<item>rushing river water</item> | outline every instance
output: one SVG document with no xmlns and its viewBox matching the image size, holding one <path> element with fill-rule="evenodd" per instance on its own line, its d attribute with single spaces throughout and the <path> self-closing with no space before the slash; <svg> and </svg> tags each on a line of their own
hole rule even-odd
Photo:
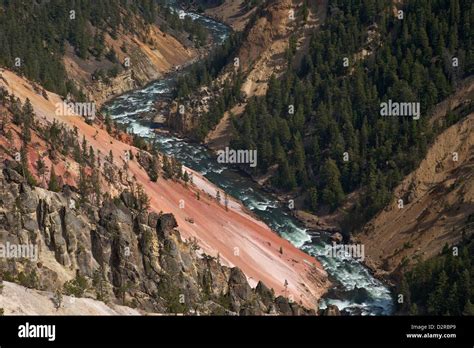
<svg viewBox="0 0 474 348">
<path fill-rule="evenodd" d="M 186 166 L 203 174 L 206 178 L 232 196 L 238 199 L 278 233 L 297 247 L 314 256 L 318 259 L 329 274 L 340 283 L 344 291 L 335 298 L 324 298 L 319 306 L 323 308 L 330 304 L 336 304 L 341 310 L 345 308 L 348 312 L 366 315 L 386 315 L 392 313 L 393 303 L 390 292 L 386 286 L 372 276 L 365 267 L 355 260 L 349 257 L 329 257 L 325 255 L 325 246 L 328 245 L 327 236 L 309 232 L 281 206 L 275 197 L 259 189 L 257 185 L 250 179 L 241 175 L 232 169 L 218 163 L 213 155 L 204 146 L 186 141 L 171 135 L 154 133 L 151 123 L 139 119 L 140 115 L 154 110 L 154 103 L 158 100 L 167 96 L 173 87 L 175 77 L 168 77 L 152 83 L 142 89 L 125 94 L 114 99 L 103 108 L 113 119 L 120 123 L 128 126 L 130 131 L 150 139 L 155 138 L 163 153 L 174 156 Z M 217 42 L 222 42 L 229 35 L 229 28 L 221 23 L 194 13 L 185 13 L 208 28 Z M 354 294 L 355 287 L 365 289 L 358 292 L 358 296 Z"/>
</svg>

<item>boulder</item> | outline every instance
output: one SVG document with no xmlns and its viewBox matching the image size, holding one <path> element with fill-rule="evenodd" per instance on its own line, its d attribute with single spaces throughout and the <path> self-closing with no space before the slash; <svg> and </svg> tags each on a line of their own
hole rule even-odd
<svg viewBox="0 0 474 348">
<path fill-rule="evenodd" d="M 148 226 L 153 227 L 151 228 L 156 228 L 157 226 L 158 221 L 160 217 L 159 214 L 158 214 L 154 212 L 150 212 L 148 216 Z"/>
<path fill-rule="evenodd" d="M 280 295 L 275 300 L 275 302 L 276 308 L 278 312 L 279 313 L 283 315 L 292 315 L 293 313 L 288 299 Z"/>
<path fill-rule="evenodd" d="M 246 277 L 242 271 L 237 267 L 233 267 L 231 271 L 229 279 L 229 292 L 231 304 L 231 309 L 237 312 L 239 312 L 244 303 L 250 300 L 252 295 L 252 290 L 250 286 L 247 281 Z"/>
<path fill-rule="evenodd" d="M 175 218 L 172 214 L 163 214 L 158 220 L 156 227 L 158 236 L 165 239 L 169 238 L 174 228 L 176 228 L 178 225 Z"/>
<path fill-rule="evenodd" d="M 261 281 L 259 281 L 255 290 L 257 295 L 259 296 L 263 304 L 268 307 L 273 303 L 274 297 L 274 292 L 272 288 L 271 290 Z"/>
<path fill-rule="evenodd" d="M 320 315 L 325 316 L 340 316 L 341 314 L 339 308 L 335 305 L 329 304 L 325 309 L 321 310 L 320 311 Z"/>
<path fill-rule="evenodd" d="M 15 183 L 20 184 L 24 182 L 24 178 L 17 172 L 14 170 L 10 168 L 6 167 L 4 170 L 4 174 L 7 180 Z"/>
<path fill-rule="evenodd" d="M 121 201 L 125 204 L 126 207 L 133 209 L 135 208 L 135 204 L 136 202 L 135 198 L 131 192 L 127 191 L 123 191 L 120 196 Z"/>
</svg>

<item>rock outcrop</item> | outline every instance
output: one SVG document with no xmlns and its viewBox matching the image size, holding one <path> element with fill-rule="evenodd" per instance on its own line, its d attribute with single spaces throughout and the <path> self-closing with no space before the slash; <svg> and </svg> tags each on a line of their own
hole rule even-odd
<svg viewBox="0 0 474 348">
<path fill-rule="evenodd" d="M 317 260 L 298 249 L 272 231 L 264 224 L 245 212 L 239 202 L 231 198 L 228 211 L 211 196 L 217 191 L 215 187 L 198 173 L 186 169 L 194 175 L 191 184 L 165 178 L 163 166 L 159 165 L 159 181 L 151 180 L 152 163 L 156 165 L 148 153 L 130 145 L 130 140 L 122 133 L 110 135 L 102 123 L 88 124 L 80 117 L 61 117 L 55 114 L 55 105 L 61 98 L 48 91 L 48 99 L 35 93 L 30 82 L 8 71 L 3 71 L 1 85 L 23 102 L 30 101 L 35 111 L 35 126 L 31 129 L 32 141 L 28 145 L 27 181 L 36 189 L 29 189 L 37 194 L 48 187 L 48 178 L 54 167 L 57 178 L 56 191 L 64 187 L 59 204 L 49 204 L 60 198 L 53 192 L 39 194 L 44 203 L 34 203 L 32 212 L 39 205 L 38 214 L 45 231 L 42 250 L 47 252 L 41 263 L 52 274 L 51 288 L 75 279 L 77 263 L 90 262 L 96 282 L 110 274 L 108 281 L 114 281 L 116 294 L 123 303 L 123 290 L 131 286 L 133 282 L 121 281 L 118 275 L 101 269 L 101 265 L 113 260 L 120 265 L 122 260 L 110 250 L 111 238 L 106 232 L 117 227 L 107 205 L 113 200 L 117 206 L 121 201 L 128 211 L 134 211 L 138 219 L 132 219 L 133 228 L 147 230 L 140 234 L 140 243 L 144 243 L 149 235 L 154 236 L 154 232 L 161 215 L 157 212 L 171 212 L 179 226 L 179 232 L 183 239 L 193 244 L 194 253 L 212 255 L 219 263 L 208 262 L 215 277 L 219 273 L 220 284 L 226 284 L 229 274 L 219 271 L 218 265 L 241 268 L 253 289 L 261 280 L 278 295 L 294 298 L 295 303 L 314 309 L 319 299 L 330 285 L 327 274 Z M 21 133 L 17 126 L 8 121 L 6 128 L 0 136 L 0 160 L 8 161 L 3 175 L 12 183 L 24 183 L 22 164 L 15 161 L 15 153 L 21 150 Z M 86 185 L 81 184 L 81 165 L 72 154 L 71 149 L 80 147 L 80 139 L 85 139 L 88 147 L 94 149 L 97 164 L 93 168 L 88 165 L 84 168 Z M 154 241 L 152 249 L 141 249 L 147 268 L 159 273 L 161 265 L 158 242 Z M 70 238 L 67 227 L 70 223 L 85 225 L 79 233 L 86 233 L 85 242 L 86 248 L 81 248 L 81 237 Z M 53 139 L 47 138 L 48 130 L 55 122 L 60 128 L 60 134 Z M 136 213 L 144 210 L 142 200 L 138 203 L 139 191 L 150 200 L 146 207 L 151 212 L 147 214 Z M 79 261 L 68 249 L 76 246 L 80 250 L 87 250 Z M 0 113 L 7 114 L 7 122 L 12 116 L 8 103 L 0 106 Z M 38 159 L 42 156 L 47 172 L 42 174 L 38 170 Z M 222 288 L 216 288 L 209 280 L 215 298 L 219 298 Z M 101 287 L 101 297 L 105 296 L 111 284 Z M 128 164 L 124 160 L 124 153 L 134 153 Z M 182 199 L 186 201 L 186 209 L 181 209 L 177 203 Z M 12 223 L 19 219 L 18 215 L 9 217 Z M 196 200 L 197 192 L 208 194 Z M 130 218 L 120 223 L 124 226 L 130 224 Z M 30 218 L 30 230 L 37 231 Z M 26 273 L 35 279 L 34 274 L 28 269 Z M 94 177 L 94 168 L 100 177 Z M 13 135 L 9 140 L 4 133 Z M 70 218 L 70 213 L 80 220 Z M 128 251 L 133 250 L 132 245 L 128 245 Z M 9 202 L 8 207 L 15 206 Z M 125 301 L 131 300 L 125 296 Z"/>
<path fill-rule="evenodd" d="M 129 192 L 124 192 L 116 199 L 106 201 L 99 207 L 83 202 L 78 194 L 67 188 L 58 193 L 39 188 L 33 188 L 26 184 L 13 162 L 2 163 L 0 177 L 0 234 L 3 244 L 7 242 L 11 245 L 31 245 L 38 249 L 39 257 L 35 259 L 21 258 L 0 258 L 1 277 L 6 281 L 18 283 L 26 287 L 52 293 L 60 289 L 64 291 L 77 279 L 84 279 L 83 296 L 135 308 L 143 312 L 166 313 L 245 315 L 280 314 L 290 315 L 315 314 L 314 310 L 308 310 L 282 296 L 275 298 L 274 293 L 261 282 L 255 289 L 251 288 L 245 275 L 239 268 L 222 266 L 217 258 L 197 253 L 198 248 L 193 241 L 183 241 L 177 229 L 177 222 L 172 214 L 160 214 L 137 210 L 136 197 Z"/>
<path fill-rule="evenodd" d="M 463 233 L 467 236 L 474 232 L 471 221 L 474 211 L 474 159 L 473 155 L 474 143 L 474 116 L 471 112 L 469 116 L 447 129 L 438 136 L 417 169 L 407 176 L 395 189 L 393 202 L 367 224 L 357 238 L 360 242 L 365 244 L 367 265 L 382 275 L 389 275 L 404 265 L 415 264 L 418 259 L 424 260 L 439 254 L 445 244 L 454 245 L 462 239 Z"/>
</svg>

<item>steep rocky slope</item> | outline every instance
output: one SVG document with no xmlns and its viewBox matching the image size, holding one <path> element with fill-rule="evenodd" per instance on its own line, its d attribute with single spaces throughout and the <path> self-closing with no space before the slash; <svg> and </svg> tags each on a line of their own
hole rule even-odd
<svg viewBox="0 0 474 348">
<path fill-rule="evenodd" d="M 460 240 L 463 234 L 469 235 L 474 232 L 474 227 L 471 222 L 474 210 L 474 114 L 471 114 L 463 120 L 447 129 L 439 135 L 418 168 L 404 179 L 402 183 L 394 190 L 392 203 L 367 224 L 357 238 L 361 243 L 365 244 L 367 256 L 367 264 L 382 274 L 395 272 L 402 265 L 413 265 L 419 259 L 424 260 L 438 254 L 445 244 L 454 245 Z"/>
<path fill-rule="evenodd" d="M 327 8 L 327 2 L 320 1 L 310 4 L 306 19 L 302 15 L 303 1 L 285 0 L 281 1 L 269 1 L 261 7 L 257 6 L 252 8 L 250 12 L 245 12 L 239 2 L 227 1 L 220 7 L 208 10 L 212 13 L 222 11 L 224 12 L 223 20 L 230 25 L 235 24 L 232 20 L 246 18 L 251 14 L 256 14 L 252 21 L 248 19 L 246 23 L 250 22 L 244 39 L 238 51 L 237 56 L 239 58 L 240 66 L 245 73 L 246 77 L 242 90 L 247 97 L 265 94 L 268 82 L 272 75 L 278 76 L 284 72 L 287 66 L 286 52 L 290 45 L 290 39 L 292 35 L 296 41 L 296 49 L 300 50 L 305 48 L 311 30 L 319 26 L 324 19 Z"/>
<path fill-rule="evenodd" d="M 150 198 L 150 207 L 152 211 L 172 212 L 177 222 L 182 238 L 189 242 L 195 240 L 200 254 L 207 254 L 219 259 L 220 263 L 230 268 L 239 267 L 252 287 L 256 288 L 261 281 L 274 290 L 276 296 L 285 295 L 311 309 L 329 286 L 326 273 L 315 259 L 295 248 L 245 211 L 239 202 L 229 199 L 228 210 L 207 195 L 214 197 L 217 189 L 197 173 L 193 173 L 193 183 L 186 185 L 179 181 L 161 179 L 156 183 L 151 181 L 147 172 L 150 155 L 130 145 L 131 141 L 123 134 L 111 136 L 98 118 L 92 125 L 86 123 L 83 118 L 75 116 L 61 116 L 55 112 L 57 103 L 61 102 L 60 98 L 52 93 L 43 94 L 37 93 L 30 82 L 8 71 L 3 71 L 1 81 L 4 88 L 24 102 L 29 98 L 36 113 L 31 142 L 27 148 L 29 170 L 41 188 L 47 187 L 38 172 L 36 162 L 41 153 L 49 174 L 54 167 L 61 183 L 77 188 L 80 181 L 79 165 L 72 157 L 52 156 L 51 145 L 46 141 L 44 127 L 50 127 L 53 121 L 65 127 L 63 142 L 65 146 L 71 134 L 76 134 L 77 140 L 84 139 L 94 150 L 99 165 L 101 190 L 110 197 L 116 197 L 126 190 L 136 192 L 139 184 Z M 3 131 L 11 134 L 11 142 L 5 133 L 0 137 L 2 146 L 2 159 L 12 160 L 21 146 L 21 130 L 15 125 L 7 121 Z M 59 279 L 64 281 L 73 277 L 74 269 L 78 261 L 66 252 L 67 248 L 63 242 L 59 254 L 64 267 L 59 267 L 57 262 L 49 258 Z M 84 217 L 76 217 L 81 221 L 81 228 L 98 224 L 96 217 L 83 222 Z M 134 160 L 124 163 L 124 151 L 132 151 Z M 95 260 L 87 259 L 92 263 L 85 267 L 97 268 L 99 263 Z M 68 211 L 57 206 L 54 211 Z M 195 199 L 198 192 L 202 194 L 202 199 Z M 127 226 L 128 234 L 135 226 Z M 156 228 L 154 221 L 149 228 Z M 185 207 L 180 206 L 183 199 Z M 89 233 L 93 227 L 83 233 Z M 36 208 L 30 207 L 32 213 Z"/>
<path fill-rule="evenodd" d="M 70 201 L 80 202 L 79 195 L 69 190 L 57 193 L 38 188 L 31 188 L 14 168 L 15 164 L 7 162 L 0 175 L 2 186 L 0 194 L 1 231 L 6 243 L 17 245 L 35 245 L 39 250 L 39 257 L 32 261 L 12 259 L 1 260 L 3 279 L 19 282 L 29 287 L 52 291 L 61 287 L 76 274 L 91 280 L 98 274 L 103 280 L 103 284 L 92 286 L 87 283 L 83 289 L 86 295 L 108 298 L 113 302 L 113 298 L 121 298 L 123 303 L 149 312 L 166 313 L 239 314 L 259 314 L 270 313 L 296 314 L 311 313 L 282 297 L 275 299 L 274 293 L 260 282 L 253 291 L 241 269 L 221 266 L 218 259 L 205 255 L 198 256 L 196 252 L 197 246 L 194 241 L 184 242 L 175 228 L 178 224 L 171 214 L 159 214 L 137 211 L 138 201 L 131 192 L 123 192 L 119 200 L 105 201 L 100 208 L 86 203 L 71 208 Z"/>
<path fill-rule="evenodd" d="M 187 47 L 171 35 L 163 33 L 156 25 L 150 25 L 139 34 L 122 33 L 115 40 L 107 34 L 105 39 L 107 46 L 114 50 L 117 61 L 125 68 L 116 77 L 112 77 L 105 81 L 101 79 L 96 79 L 92 76 L 96 70 L 114 66 L 108 62 L 98 62 L 94 60 L 85 60 L 77 57 L 70 48 L 64 58 L 64 64 L 69 77 L 84 91 L 88 100 L 94 100 L 99 106 L 109 98 L 142 86 L 159 78 L 178 67 L 190 61 L 197 56 L 197 50 L 188 45 Z"/>
<path fill-rule="evenodd" d="M 203 27 L 188 18 L 180 19 L 177 13 L 168 7 L 176 3 L 142 0 L 130 2 L 115 0 L 104 2 L 89 0 L 77 2 L 49 1 L 40 0 L 31 2 L 11 1 L 0 3 L 0 65 L 16 72 L 69 99 L 93 102 L 99 105 L 111 96 L 141 86 L 190 61 L 197 55 L 197 47 L 203 47 L 210 42 Z"/>
<path fill-rule="evenodd" d="M 227 0 L 218 6 L 214 6 L 210 8 L 206 9 L 205 13 L 209 16 L 223 22 L 227 24 L 237 31 L 243 31 L 250 18 L 257 8 L 249 6 L 246 6 L 247 1 L 243 0 Z"/>
<path fill-rule="evenodd" d="M 198 54 L 197 50 L 193 48 L 190 42 L 180 41 L 172 35 L 162 32 L 156 24 L 142 25 L 138 27 L 137 32 L 131 33 L 125 30 L 114 38 L 106 33 L 104 37 L 104 42 L 108 49 L 114 52 L 115 59 L 123 69 L 114 77 L 110 77 L 106 80 L 95 78 L 94 73 L 101 69 L 105 71 L 112 68 L 115 64 L 104 59 L 100 62 L 94 59 L 82 59 L 75 54 L 73 48 L 69 47 L 64 58 L 64 64 L 69 77 L 84 91 L 88 100 L 93 100 L 99 106 L 109 98 L 139 87 L 159 78 L 178 67 L 193 60 Z"/>
<path fill-rule="evenodd" d="M 238 56 L 244 70 L 249 72 L 241 90 L 249 97 L 265 95 L 270 77 L 274 75 L 278 77 L 286 70 L 288 64 L 286 53 L 290 45 L 291 36 L 296 40 L 296 50 L 304 49 L 304 44 L 308 38 L 309 31 L 320 25 L 326 11 L 327 3 L 323 1 L 316 1 L 308 10 L 308 16 L 304 20 L 301 10 L 304 1 L 283 0 L 285 1 L 269 2 L 268 6 L 264 8 L 263 15 L 258 17 L 250 29 L 246 39 L 239 50 Z"/>
<path fill-rule="evenodd" d="M 286 71 L 288 64 L 288 50 L 295 50 L 296 56 L 300 56 L 308 47 L 311 32 L 320 25 L 324 20 L 327 9 L 327 1 L 318 1 L 310 4 L 307 8 L 306 19 L 303 10 L 303 1 L 284 0 L 266 2 L 251 8 L 245 8 L 240 2 L 226 1 L 219 7 L 210 9 L 206 12 L 222 19 L 237 30 L 243 32 L 243 39 L 231 61 L 212 84 L 210 88 L 206 86 L 191 94 L 184 102 L 187 111 L 184 115 L 177 112 L 177 106 L 173 104 L 171 111 L 167 114 L 169 126 L 178 132 L 188 135 L 198 127 L 204 114 L 208 112 L 213 101 L 224 94 L 225 85 L 233 83 L 236 79 L 235 71 L 240 71 L 243 79 L 240 89 L 239 102 L 223 112 L 219 117 L 219 122 L 206 136 L 204 142 L 214 150 L 220 149 L 228 145 L 232 135 L 232 116 L 238 117 L 243 112 L 248 98 L 265 95 L 268 88 L 268 83 L 272 76 L 279 77 Z"/>
</svg>

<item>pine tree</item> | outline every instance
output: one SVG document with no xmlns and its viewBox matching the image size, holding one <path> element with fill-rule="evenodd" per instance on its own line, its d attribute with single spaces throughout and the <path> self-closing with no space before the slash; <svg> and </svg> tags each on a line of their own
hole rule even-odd
<svg viewBox="0 0 474 348">
<path fill-rule="evenodd" d="M 46 168 L 45 165 L 45 163 L 41 156 L 38 156 L 38 158 L 36 162 L 36 167 L 38 175 L 44 180 L 44 176 Z"/>
<path fill-rule="evenodd" d="M 450 288 L 449 291 L 448 296 L 446 300 L 446 310 L 445 315 L 460 315 L 461 313 L 459 303 L 459 296 L 457 284 L 455 281 Z"/>
<path fill-rule="evenodd" d="M 92 146 L 89 147 L 88 163 L 89 163 L 91 167 L 94 167 L 96 162 L 95 159 L 95 154 L 94 150 Z"/>
<path fill-rule="evenodd" d="M 159 167 L 159 163 L 158 156 L 153 154 L 150 166 L 148 172 L 149 177 L 152 182 L 157 182 L 159 176 L 158 173 Z"/>
<path fill-rule="evenodd" d="M 184 171 L 183 178 L 183 182 L 184 180 L 186 187 L 189 181 L 189 176 L 187 171 Z"/>
<path fill-rule="evenodd" d="M 150 209 L 150 199 L 148 195 L 146 193 L 142 185 L 138 183 L 137 190 L 137 197 L 138 211 L 141 213 L 145 212 Z"/>
<path fill-rule="evenodd" d="M 411 303 L 412 305 L 411 298 L 411 294 L 409 286 L 407 281 L 405 277 L 404 276 L 401 282 L 400 289 L 399 291 L 402 296 L 403 294 L 403 301 L 400 305 L 400 311 L 403 313 L 407 313 L 411 308 Z"/>
<path fill-rule="evenodd" d="M 316 212 L 316 211 L 318 207 L 318 197 L 317 190 L 315 187 L 311 187 L 308 191 L 308 204 L 311 210 L 311 211 Z"/>
<path fill-rule="evenodd" d="M 280 163 L 278 170 L 278 176 L 277 180 L 278 184 L 279 187 L 284 189 L 291 190 L 295 188 L 297 184 L 296 181 L 293 168 L 289 166 L 288 162 L 285 155 L 285 157 Z"/>
<path fill-rule="evenodd" d="M 25 145 L 27 145 L 31 140 L 31 128 L 30 130 L 32 120 L 30 118 L 26 117 L 24 117 L 23 120 L 24 120 L 21 131 L 22 131 L 21 136 L 22 134 L 22 140 Z"/>
<path fill-rule="evenodd" d="M 337 207 L 344 198 L 344 194 L 340 180 L 340 174 L 339 170 L 335 161 L 329 158 L 324 163 L 321 170 L 322 184 L 323 189 L 322 192 L 322 199 L 324 203 L 329 205 L 333 210 Z"/>
<path fill-rule="evenodd" d="M 23 145 L 20 150 L 21 164 L 22 173 L 28 184 L 32 186 L 36 186 L 37 185 L 36 181 L 31 173 L 29 169 L 28 150 L 26 145 Z"/>
<path fill-rule="evenodd" d="M 50 178 L 48 186 L 48 190 L 55 192 L 59 192 L 60 190 L 58 179 L 55 172 L 54 166 L 52 165 L 51 167 Z"/>
<path fill-rule="evenodd" d="M 105 122 L 106 130 L 108 134 L 112 134 L 112 120 L 109 114 L 107 113 L 105 117 Z"/>
<path fill-rule="evenodd" d="M 468 300 L 465 305 L 463 310 L 462 314 L 466 316 L 473 316 L 474 314 L 474 305 L 472 304 L 470 300 Z"/>
<path fill-rule="evenodd" d="M 92 173 L 91 180 L 91 187 L 92 191 L 95 196 L 95 202 L 97 206 L 99 206 L 102 194 L 101 193 L 100 178 L 100 174 L 98 169 L 94 169 Z"/>
<path fill-rule="evenodd" d="M 58 289 L 57 289 L 54 294 L 53 301 L 55 309 L 58 310 L 62 307 L 63 301 L 63 296 L 60 290 Z"/>
<path fill-rule="evenodd" d="M 82 145 L 82 160 L 85 161 L 87 160 L 88 156 L 88 151 L 87 142 L 85 137 L 83 134 Z"/>
<path fill-rule="evenodd" d="M 6 126 L 8 125 L 8 116 L 6 111 L 1 111 L 0 114 L 0 133 L 1 135 L 5 135 Z M 2 102 L 1 100 L 0 103 Z"/>
<path fill-rule="evenodd" d="M 473 291 L 471 284 L 470 274 L 468 270 L 466 269 L 464 270 L 463 270 L 460 276 L 459 283 L 459 290 L 460 300 L 461 306 L 467 303 L 471 297 L 471 295 Z M 470 257 L 466 257 L 467 260 Z"/>
<path fill-rule="evenodd" d="M 437 315 L 441 315 L 445 313 L 444 309 L 446 308 L 445 303 L 445 299 L 448 282 L 448 278 L 444 270 L 438 275 L 434 290 L 430 295 L 429 294 L 427 305 L 428 314 Z"/>
<path fill-rule="evenodd" d="M 19 126 L 20 125 L 23 123 L 23 117 L 21 109 L 21 103 L 19 99 L 17 99 L 12 102 L 11 103 L 12 120 L 14 124 Z"/>
</svg>

